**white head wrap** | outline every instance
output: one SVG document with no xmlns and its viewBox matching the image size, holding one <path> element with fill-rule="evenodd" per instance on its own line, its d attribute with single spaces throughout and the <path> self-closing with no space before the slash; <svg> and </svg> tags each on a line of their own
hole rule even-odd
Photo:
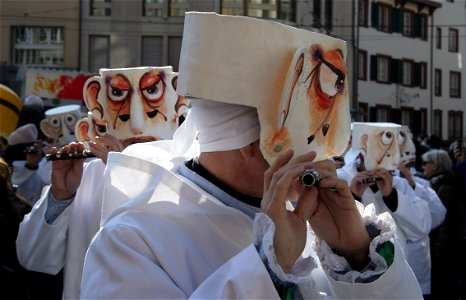
<svg viewBox="0 0 466 300">
<path fill-rule="evenodd" d="M 17 129 L 10 134 L 8 138 L 8 145 L 12 146 L 14 145 L 26 143 L 35 143 L 38 137 L 38 131 L 35 125 L 29 123 L 17 128 Z"/>
<path fill-rule="evenodd" d="M 260 137 L 260 126 L 256 108 L 242 105 L 229 104 L 216 101 L 201 99 L 197 99 L 191 102 L 192 107 L 191 111 L 194 123 L 199 131 L 200 152 L 228 151 L 241 148 L 259 139 Z"/>
</svg>

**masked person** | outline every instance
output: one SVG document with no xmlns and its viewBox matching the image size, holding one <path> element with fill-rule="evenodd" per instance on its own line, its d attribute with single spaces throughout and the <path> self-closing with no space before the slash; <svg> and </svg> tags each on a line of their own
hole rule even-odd
<svg viewBox="0 0 466 300">
<path fill-rule="evenodd" d="M 105 199 L 126 202 L 113 211 L 93 240 L 87 253 L 84 267 L 81 297 L 86 298 L 192 298 L 196 299 L 251 298 L 271 299 L 280 297 L 420 298 L 421 293 L 415 278 L 394 238 L 394 224 L 389 214 L 375 215 L 371 207 L 362 213 L 362 205 L 355 202 L 345 181 L 336 177 L 334 163 L 327 159 L 344 151 L 350 124 L 346 76 L 340 77 L 344 63 L 332 66 L 345 57 L 346 49 L 343 41 L 259 19 L 192 12 L 186 14 L 180 65 L 179 94 L 191 97 L 191 110 L 183 124 L 174 135 L 172 155 L 146 159 L 135 156 L 141 146 L 140 154 L 148 150 L 147 144 L 134 145 L 119 153 L 110 153 L 106 174 Z M 312 107 L 319 85 L 310 85 L 316 81 L 325 84 L 338 79 L 339 87 L 332 95 L 327 94 L 332 105 L 321 108 L 325 115 L 320 119 L 312 119 L 315 113 Z M 196 136 L 197 130 L 200 149 L 199 157 L 182 162 L 176 159 Z M 294 121 L 297 105 L 311 109 L 298 127 Z M 292 107 L 283 123 L 281 99 Z M 285 86 L 287 82 L 301 92 L 290 97 Z M 155 142 L 150 145 L 154 153 L 165 151 Z M 288 204 L 288 199 L 297 201 L 295 210 Z M 336 122 L 327 127 L 327 114 Z M 395 255 L 382 256 L 382 248 Z M 316 77 L 310 81 L 305 78 L 317 71 Z M 297 61 L 290 56 L 295 50 L 298 55 Z M 300 93 L 307 89 L 314 89 L 314 93 Z M 332 58 L 321 55 L 332 51 Z M 374 230 L 370 235 L 365 226 Z M 289 66 L 288 75 L 282 72 Z M 296 144 L 307 145 L 300 149 Z M 311 185 L 313 179 L 319 184 Z"/>
<path fill-rule="evenodd" d="M 410 129 L 406 126 L 401 126 L 399 137 L 400 161 L 399 168 L 396 173 L 400 177 L 406 179 L 418 197 L 427 203 L 432 221 L 431 230 L 435 229 L 443 223 L 446 215 L 446 209 L 436 192 L 430 187 L 428 181 L 415 175 L 417 173 L 414 167 L 416 160 L 416 150 Z M 431 293 L 431 256 L 429 235 L 425 235 L 425 237 L 416 241 L 407 240 L 406 249 L 406 254 L 407 260 L 414 272 L 423 292 L 424 298 L 428 298 Z"/>
<path fill-rule="evenodd" d="M 85 253 L 92 238 L 99 228 L 102 210 L 103 190 L 103 177 L 108 150 L 119 151 L 131 143 L 170 138 L 178 125 L 177 104 L 186 106 L 184 100 L 176 95 L 174 83 L 178 75 L 172 71 L 172 67 L 166 67 L 146 67 L 115 69 L 102 69 L 99 76 L 89 78 L 84 87 L 84 99 L 90 113 L 88 118 L 77 120 L 75 131 L 79 140 L 89 145 L 93 154 L 100 157 L 85 164 L 83 159 L 53 160 L 52 166 L 51 186 L 43 195 L 31 213 L 27 215 L 21 224 L 18 239 L 18 256 L 22 265 L 28 269 L 54 274 L 64 267 L 64 299 L 76 299 L 80 297 L 80 286 L 82 269 Z M 60 149 L 52 148 L 53 157 L 62 157 L 86 154 L 83 143 L 70 143 Z"/>
<path fill-rule="evenodd" d="M 43 188 L 51 183 L 51 174 L 52 164 L 44 158 L 44 153 L 53 146 L 60 147 L 71 142 L 76 141 L 75 130 L 75 126 L 78 120 L 84 116 L 79 105 L 67 105 L 49 109 L 45 113 L 45 119 L 40 120 L 40 126 L 42 131 L 47 138 L 46 142 L 37 139 L 38 134 L 36 134 L 36 140 L 32 141 L 33 144 L 25 150 L 26 154 L 26 161 L 16 161 L 13 165 L 13 172 L 12 183 L 18 186 L 18 191 L 26 196 L 31 203 L 36 203 L 40 197 Z"/>
</svg>

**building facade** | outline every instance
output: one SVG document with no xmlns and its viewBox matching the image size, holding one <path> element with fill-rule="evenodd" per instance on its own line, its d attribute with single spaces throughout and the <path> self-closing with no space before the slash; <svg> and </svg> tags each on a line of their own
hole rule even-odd
<svg viewBox="0 0 466 300">
<path fill-rule="evenodd" d="M 58 1 L 36 0 L 0 0 L 1 28 L 2 40 L 0 58 L 2 70 L 0 79 L 15 77 L 21 66 L 33 65 L 75 69 L 85 72 L 97 73 L 100 68 L 112 68 L 172 65 L 177 72 L 183 31 L 184 15 L 186 11 L 210 11 L 224 14 L 249 16 L 274 20 L 296 27 L 325 33 L 347 41 L 347 62 L 353 119 L 360 121 L 388 121 L 408 125 L 415 134 L 423 132 L 436 134 L 447 140 L 464 136 L 466 132 L 464 113 L 466 109 L 466 97 L 464 89 L 463 59 L 465 52 L 466 9 L 464 1 L 454 0 L 443 1 L 425 0 L 352 0 L 345 1 L 325 0 L 138 0 L 76 0 Z"/>
</svg>

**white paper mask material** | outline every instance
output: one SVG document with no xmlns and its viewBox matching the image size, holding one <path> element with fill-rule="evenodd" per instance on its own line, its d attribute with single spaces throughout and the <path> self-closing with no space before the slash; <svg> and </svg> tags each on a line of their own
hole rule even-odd
<svg viewBox="0 0 466 300">
<path fill-rule="evenodd" d="M 321 34 L 295 28 L 275 22 L 245 17 L 219 15 L 214 13 L 203 13 L 191 12 L 186 14 L 180 63 L 180 80 L 177 92 L 186 97 L 200 98 L 233 104 L 238 104 L 257 108 L 261 130 L 261 150 L 270 164 L 281 154 L 292 148 L 297 156 L 313 150 L 317 152 L 317 161 L 341 154 L 345 150 L 350 134 L 349 98 L 347 73 L 345 64 L 346 54 L 346 45 L 344 41 Z"/>
</svg>

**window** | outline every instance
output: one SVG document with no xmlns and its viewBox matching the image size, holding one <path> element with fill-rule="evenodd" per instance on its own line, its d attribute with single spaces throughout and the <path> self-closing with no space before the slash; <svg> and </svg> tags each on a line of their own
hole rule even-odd
<svg viewBox="0 0 466 300">
<path fill-rule="evenodd" d="M 442 29 L 439 27 L 437 27 L 436 30 L 436 47 L 437 49 L 441 49 L 442 45 Z"/>
<path fill-rule="evenodd" d="M 392 7 L 380 3 L 378 13 L 378 30 L 386 32 L 391 32 L 392 30 Z"/>
<path fill-rule="evenodd" d="M 93 16 L 111 16 L 111 0 L 91 0 L 90 3 L 90 15 Z"/>
<path fill-rule="evenodd" d="M 451 71 L 450 74 L 450 97 L 455 98 L 460 98 L 461 96 L 461 73 L 459 72 Z"/>
<path fill-rule="evenodd" d="M 168 64 L 172 66 L 174 71 L 178 71 L 180 57 L 182 37 L 169 37 L 168 40 Z"/>
<path fill-rule="evenodd" d="M 406 86 L 412 86 L 413 84 L 412 80 L 413 78 L 413 61 L 407 60 L 403 60 L 402 63 L 403 70 L 402 73 L 402 84 Z"/>
<path fill-rule="evenodd" d="M 170 11 L 169 15 L 173 17 L 184 17 L 185 13 L 189 10 L 189 4 L 187 0 L 170 0 L 170 6 L 169 11 Z"/>
<path fill-rule="evenodd" d="M 142 39 L 142 66 L 163 66 L 163 37 L 159 36 L 143 36 Z"/>
<path fill-rule="evenodd" d="M 441 69 L 435 69 L 434 74 L 434 92 L 435 96 L 441 96 L 442 94 L 442 73 Z"/>
<path fill-rule="evenodd" d="M 164 4 L 165 0 L 143 0 L 143 16 L 148 17 L 164 17 L 164 9 L 165 5 Z"/>
<path fill-rule="evenodd" d="M 461 111 L 449 111 L 448 114 L 448 139 L 450 140 L 457 139 L 461 139 L 463 135 L 462 129 L 463 127 L 463 112 Z"/>
<path fill-rule="evenodd" d="M 272 18 L 276 19 L 278 15 L 277 12 L 277 6 L 278 0 L 249 0 L 245 1 L 241 0 L 223 0 L 221 10 L 222 14 L 233 15 L 244 15 L 253 17 L 264 18 Z M 285 1 L 289 3 L 291 7 L 291 1 Z"/>
<path fill-rule="evenodd" d="M 358 103 L 359 111 L 355 121 L 362 122 L 367 122 L 369 121 L 368 116 L 369 115 L 368 111 L 369 111 L 368 107 L 368 103 L 360 102 Z"/>
<path fill-rule="evenodd" d="M 89 67 L 88 69 L 92 72 L 98 72 L 102 68 L 109 68 L 109 59 L 110 41 L 109 36 L 101 35 L 89 35 L 89 53 L 93 53 L 89 57 Z"/>
<path fill-rule="evenodd" d="M 360 26 L 364 26 L 367 27 L 368 25 L 368 0 L 359 0 L 358 3 L 358 22 Z"/>
<path fill-rule="evenodd" d="M 391 108 L 390 106 L 382 105 L 376 105 L 376 122 L 389 122 L 391 118 L 390 114 Z"/>
<path fill-rule="evenodd" d="M 413 117 L 412 119 L 413 112 L 413 108 L 412 108 L 405 107 L 401 108 L 401 125 L 404 125 L 410 127 L 408 128 L 413 128 L 412 123 Z"/>
<path fill-rule="evenodd" d="M 458 30 L 456 29 L 451 29 L 450 27 L 449 32 L 449 48 L 448 48 L 450 52 L 458 52 Z"/>
<path fill-rule="evenodd" d="M 54 66 L 63 66 L 64 62 L 64 31 L 62 27 L 13 27 L 13 60 L 15 64 Z"/>
<path fill-rule="evenodd" d="M 410 11 L 403 11 L 403 30 L 402 32 L 404 36 L 406 36 L 410 37 L 414 36 L 414 13 Z"/>
<path fill-rule="evenodd" d="M 418 65 L 420 65 L 420 75 L 419 73 L 420 78 L 419 87 L 424 89 L 427 88 L 427 63 L 423 62 L 422 62 Z"/>
<path fill-rule="evenodd" d="M 419 122 L 420 120 L 419 128 L 420 132 L 427 132 L 427 108 L 420 108 L 419 111 Z"/>
<path fill-rule="evenodd" d="M 442 137 L 442 111 L 438 109 L 435 109 L 434 112 L 433 120 L 433 124 L 432 133 L 437 136 Z"/>
<path fill-rule="evenodd" d="M 389 74 L 390 58 L 385 56 L 378 56 L 377 63 L 377 81 L 382 82 L 389 82 Z"/>
<path fill-rule="evenodd" d="M 361 50 L 359 50 L 358 55 L 358 79 L 365 80 L 367 80 L 367 51 Z"/>
<path fill-rule="evenodd" d="M 418 26 L 418 36 L 423 40 L 427 40 L 428 22 L 427 16 L 423 14 L 419 15 L 417 15 L 419 20 L 420 24 L 416 25 Z"/>
<path fill-rule="evenodd" d="M 291 21 L 294 22 L 296 21 L 296 0 L 281 0 L 280 2 L 279 0 L 278 15 L 278 19 Z"/>
</svg>

